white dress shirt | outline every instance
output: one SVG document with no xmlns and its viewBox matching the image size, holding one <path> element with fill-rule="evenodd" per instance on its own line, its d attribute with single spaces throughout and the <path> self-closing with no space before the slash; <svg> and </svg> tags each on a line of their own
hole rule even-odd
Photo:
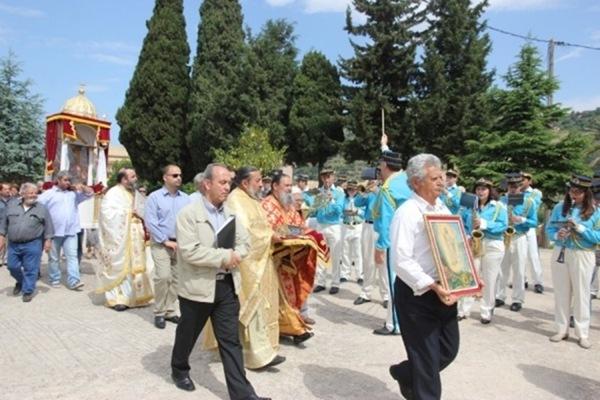
<svg viewBox="0 0 600 400">
<path fill-rule="evenodd" d="M 428 291 L 430 285 L 439 280 L 430 244 L 424 222 L 424 214 L 451 214 L 449 210 L 440 199 L 436 199 L 436 205 L 432 205 L 415 193 L 396 210 L 390 228 L 390 235 L 391 239 L 390 254 L 391 263 L 395 270 L 398 277 L 412 289 L 415 295 L 422 295 Z"/>
</svg>

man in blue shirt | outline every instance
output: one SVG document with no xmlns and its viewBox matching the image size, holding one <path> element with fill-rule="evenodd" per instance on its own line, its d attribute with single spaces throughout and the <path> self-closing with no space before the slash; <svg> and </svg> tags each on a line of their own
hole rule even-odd
<svg viewBox="0 0 600 400">
<path fill-rule="evenodd" d="M 178 212 L 189 203 L 188 195 L 179 190 L 182 183 L 181 169 L 175 165 L 167 165 L 163 170 L 163 187 L 151 193 L 147 200 L 145 208 L 145 224 L 150 234 L 151 240 L 151 253 L 154 263 L 154 284 L 155 294 L 154 323 L 157 328 L 164 329 L 166 320 L 176 323 L 180 320 L 176 313 L 177 287 L 176 256 L 177 250 L 176 227 L 176 219 Z"/>
<path fill-rule="evenodd" d="M 534 292 L 540 294 L 544 293 L 543 272 L 539 254 L 537 238 L 537 227 L 532 227 L 526 232 L 527 244 L 527 254 L 531 269 L 531 274 L 534 285 Z M 536 216 L 542 203 L 543 194 L 538 188 L 532 188 L 533 178 L 530 173 L 523 172 L 523 183 L 522 190 L 525 194 L 526 197 L 530 197 L 533 201 L 536 208 Z M 525 279 L 525 284 L 527 289 L 527 279 Z"/>
<path fill-rule="evenodd" d="M 68 171 L 60 171 L 57 175 L 56 185 L 39 196 L 38 202 L 47 208 L 50 214 L 54 230 L 48 265 L 49 282 L 51 286 L 56 288 L 60 287 L 61 273 L 59 264 L 61 247 L 66 258 L 67 268 L 67 287 L 73 290 L 81 290 L 84 285 L 80 278 L 78 255 L 78 234 L 81 230 L 78 206 L 81 202 L 91 199 L 94 194 L 92 189 L 81 185 L 71 186 L 71 178 Z"/>
</svg>

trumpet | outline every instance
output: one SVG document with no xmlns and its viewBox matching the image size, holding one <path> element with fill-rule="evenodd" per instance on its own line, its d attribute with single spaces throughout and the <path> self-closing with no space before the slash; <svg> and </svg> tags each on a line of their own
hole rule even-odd
<svg viewBox="0 0 600 400">
<path fill-rule="evenodd" d="M 504 243 L 506 248 L 510 247 L 512 240 L 512 239 L 516 232 L 512 221 L 513 207 L 512 205 L 508 205 L 508 223 L 509 225 L 505 231 L 504 236 Z"/>
<path fill-rule="evenodd" d="M 475 229 L 471 231 L 471 236 L 472 240 L 471 243 L 472 257 L 477 258 L 483 256 L 484 252 L 483 242 L 482 241 L 485 235 L 481 229 Z M 479 219 L 479 215 L 476 209 L 473 209 L 472 216 L 472 225 L 474 226 Z"/>
</svg>

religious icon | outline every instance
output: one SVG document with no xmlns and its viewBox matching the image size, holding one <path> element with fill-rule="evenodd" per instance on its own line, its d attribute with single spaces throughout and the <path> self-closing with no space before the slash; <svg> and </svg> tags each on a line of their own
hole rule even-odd
<svg viewBox="0 0 600 400">
<path fill-rule="evenodd" d="M 473 295 L 481 291 L 481 286 L 473 260 L 470 247 L 467 240 L 462 221 L 459 216 L 426 214 L 424 218 L 439 278 L 442 286 L 458 297 Z"/>
</svg>

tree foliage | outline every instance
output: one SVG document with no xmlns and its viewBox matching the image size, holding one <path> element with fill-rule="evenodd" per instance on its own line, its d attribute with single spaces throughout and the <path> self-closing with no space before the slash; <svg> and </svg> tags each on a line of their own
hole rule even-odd
<svg viewBox="0 0 600 400">
<path fill-rule="evenodd" d="M 22 69 L 13 53 L 9 52 L 7 56 L 0 60 L 0 163 L 2 167 L 0 171 L 0 180 L 14 182 L 34 181 L 42 177 L 44 165 L 44 127 L 42 122 L 43 116 L 43 99 L 37 94 L 31 93 L 32 82 L 28 80 L 19 80 Z"/>
<path fill-rule="evenodd" d="M 586 154 L 590 147 L 589 137 L 576 132 L 561 131 L 555 128 L 556 124 L 566 114 L 566 110 L 557 104 L 551 105 L 546 104 L 547 97 L 559 88 L 557 81 L 547 75 L 541 66 L 541 60 L 536 48 L 528 44 L 522 48 L 518 60 L 505 77 L 507 90 L 496 89 L 492 93 L 492 105 L 497 116 L 492 130 L 481 134 L 478 140 L 470 140 L 466 142 L 467 155 L 461 158 L 454 157 L 453 161 L 459 165 L 464 175 L 468 175 L 466 182 L 469 186 L 476 178 L 487 177 L 499 182 L 507 171 L 527 171 L 532 173 L 537 184 L 545 194 L 547 199 L 563 193 L 565 183 L 572 172 L 589 173 L 589 168 L 585 161 Z"/>
<path fill-rule="evenodd" d="M 283 146 L 286 142 L 286 138 L 288 131 L 289 115 L 292 102 L 292 89 L 296 73 L 298 68 L 296 59 L 298 52 L 295 43 L 296 38 L 293 25 L 286 20 L 267 20 L 259 35 L 255 37 L 249 35 L 248 72 L 246 103 L 249 108 L 249 114 L 252 124 L 265 128 L 269 132 L 272 143 L 276 146 Z"/>
<path fill-rule="evenodd" d="M 248 74 L 246 46 L 242 26 L 243 19 L 239 2 L 235 0 L 204 0 L 200 9 L 200 21 L 198 33 L 197 51 L 192 70 L 192 91 L 190 97 L 190 128 L 187 141 L 193 155 L 193 162 L 196 171 L 203 170 L 205 166 L 213 160 L 217 150 L 231 147 L 236 142 L 244 124 L 248 119 L 248 105 L 244 96 L 248 82 L 244 79 Z"/>
<path fill-rule="evenodd" d="M 349 135 L 345 149 L 346 155 L 351 159 L 374 159 L 379 153 L 379 144 L 381 133 L 381 109 L 385 109 L 385 119 L 386 131 L 395 150 L 400 150 L 405 160 L 413 154 L 413 139 L 409 116 L 409 101 L 413 91 L 413 83 L 416 71 L 415 58 L 419 37 L 417 26 L 423 21 L 424 14 L 419 0 L 382 0 L 375 2 L 368 0 L 354 0 L 353 4 L 356 10 L 366 16 L 366 22 L 354 25 L 349 8 L 347 12 L 346 31 L 356 38 L 350 40 L 354 53 L 352 58 L 341 60 L 340 64 L 343 76 L 352 84 L 345 88 L 346 107 L 349 113 L 347 125 Z"/>
<path fill-rule="evenodd" d="M 344 139 L 341 94 L 341 85 L 336 67 L 328 61 L 322 53 L 311 51 L 304 56 L 300 70 L 294 81 L 293 92 L 293 104 L 291 109 L 289 127 L 289 143 L 288 160 L 299 164 L 308 163 L 321 167 L 330 156 L 337 154 Z"/>
<path fill-rule="evenodd" d="M 416 96 L 414 104 L 415 138 L 419 150 L 433 153 L 448 161 L 448 155 L 460 156 L 465 153 L 465 140 L 475 139 L 480 131 L 489 129 L 490 119 L 490 111 L 487 93 L 491 85 L 493 73 L 486 71 L 486 60 L 491 48 L 489 36 L 484 33 L 485 23 L 480 21 L 487 4 L 486 0 L 471 7 L 471 0 L 434 0 L 429 2 L 427 11 L 430 24 L 425 43 L 423 59 L 417 79 Z"/>
<path fill-rule="evenodd" d="M 189 176 L 192 171 L 185 165 L 189 158 L 184 140 L 187 128 L 187 111 L 190 83 L 188 63 L 190 52 L 186 36 L 183 12 L 183 0 L 156 0 L 153 15 L 147 23 L 148 32 L 145 38 L 135 71 L 126 94 L 124 105 L 118 111 L 116 117 L 121 129 L 119 139 L 129 153 L 136 171 L 140 177 L 149 181 L 157 181 L 161 176 L 160 168 L 168 163 L 180 164 Z"/>
<path fill-rule="evenodd" d="M 253 166 L 266 173 L 278 168 L 282 166 L 286 148 L 276 148 L 270 143 L 269 134 L 265 129 L 254 127 L 246 127 L 239 137 L 239 140 L 227 149 L 215 149 L 215 160 L 224 164 L 233 169 L 237 169 L 244 166 Z"/>
</svg>

